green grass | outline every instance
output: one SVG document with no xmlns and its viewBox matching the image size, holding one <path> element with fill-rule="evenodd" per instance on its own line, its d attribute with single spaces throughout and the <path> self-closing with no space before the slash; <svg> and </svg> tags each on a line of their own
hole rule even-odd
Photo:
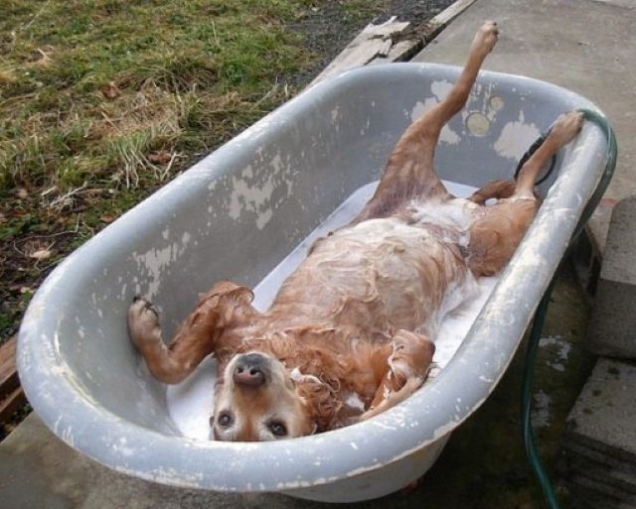
<svg viewBox="0 0 636 509">
<path fill-rule="evenodd" d="M 60 258 L 165 183 L 296 93 L 301 85 L 297 78 L 322 57 L 308 51 L 300 24 L 318 10 L 335 5 L 328 0 L 3 0 L 0 21 L 0 343 L 14 332 L 32 292 Z M 361 27 L 389 5 L 390 0 L 341 0 L 337 5 L 344 25 Z M 34 251 L 51 245 L 51 258 L 44 261 L 31 257 Z"/>
<path fill-rule="evenodd" d="M 162 180 L 154 169 L 148 157 L 153 151 L 190 154 L 189 148 L 208 149 L 227 139 L 228 131 L 246 126 L 283 99 L 281 92 L 270 94 L 264 103 L 258 101 L 271 91 L 276 82 L 293 74 L 309 60 L 296 34 L 284 28 L 303 7 L 299 2 L 260 0 L 230 2 L 209 0 L 177 1 L 51 1 L 8 1 L 0 24 L 1 42 L 0 83 L 0 190 L 5 192 L 20 185 L 29 189 L 55 186 L 58 195 L 91 179 L 113 177 L 116 183 L 131 187 L 130 172 L 136 185 Z M 229 116 L 237 109 L 244 110 L 229 122 L 222 118 L 219 126 L 205 119 L 206 111 L 216 112 L 228 105 L 234 106 L 226 112 Z M 191 162 L 185 156 L 173 167 L 176 172 Z"/>
<path fill-rule="evenodd" d="M 14 332 L 31 295 L 41 280 L 64 255 L 167 181 L 285 100 L 294 90 L 283 86 L 293 75 L 311 63 L 312 55 L 303 48 L 301 35 L 285 28 L 304 12 L 302 1 L 260 0 L 191 0 L 187 1 L 49 0 L 4 0 L 0 25 L 0 242 L 0 342 Z M 33 251 L 51 245 L 51 258 L 41 262 L 32 257 Z"/>
</svg>

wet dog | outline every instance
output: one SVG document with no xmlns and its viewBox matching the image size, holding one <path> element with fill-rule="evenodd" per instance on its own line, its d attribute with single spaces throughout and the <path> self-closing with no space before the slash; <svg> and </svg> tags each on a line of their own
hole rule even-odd
<svg viewBox="0 0 636 509">
<path fill-rule="evenodd" d="M 523 165 L 515 181 L 493 181 L 467 199 L 456 198 L 448 192 L 434 170 L 434 154 L 443 126 L 464 107 L 481 65 L 498 40 L 498 27 L 489 21 L 477 31 L 463 71 L 446 98 L 427 111 L 405 131 L 390 156 L 375 194 L 351 223 L 316 242 L 301 265 L 285 281 L 269 309 L 262 314 L 252 307 L 252 290 L 230 282 L 219 282 L 201 299 L 193 312 L 187 317 L 168 346 L 162 341 L 157 312 L 148 301 L 137 297 L 129 310 L 128 322 L 131 339 L 144 358 L 151 373 L 164 383 L 178 383 L 188 376 L 204 358 L 212 353 L 220 365 L 211 426 L 217 440 L 253 441 L 295 437 L 326 431 L 371 417 L 403 401 L 424 383 L 433 356 L 435 327 L 444 312 L 459 304 L 477 277 L 496 274 L 508 263 L 540 206 L 534 192 L 535 179 L 546 161 L 579 133 L 583 120 L 578 112 L 561 115 L 542 144 Z"/>
</svg>

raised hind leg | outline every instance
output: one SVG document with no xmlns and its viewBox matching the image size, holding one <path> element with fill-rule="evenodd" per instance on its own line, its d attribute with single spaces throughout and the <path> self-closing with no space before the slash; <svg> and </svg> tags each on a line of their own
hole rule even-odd
<svg viewBox="0 0 636 509">
<path fill-rule="evenodd" d="M 385 217 L 390 215 L 409 200 L 416 197 L 445 198 L 450 196 L 434 170 L 434 153 L 442 129 L 447 122 L 464 107 L 482 64 L 486 57 L 494 47 L 498 38 L 498 30 L 496 22 L 486 22 L 479 29 L 472 43 L 466 63 L 458 79 L 447 96 L 439 103 L 427 111 L 405 131 L 390 156 L 379 185 L 374 195 L 354 222 L 377 217 Z"/>
</svg>

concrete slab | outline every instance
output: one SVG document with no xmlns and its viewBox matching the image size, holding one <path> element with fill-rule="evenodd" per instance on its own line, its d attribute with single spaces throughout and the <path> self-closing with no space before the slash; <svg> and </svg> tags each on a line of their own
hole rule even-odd
<svg viewBox="0 0 636 509">
<path fill-rule="evenodd" d="M 636 197 L 631 197 L 619 202 L 613 210 L 601 271 L 599 276 L 588 337 L 588 345 L 593 352 L 602 355 L 632 359 L 636 359 L 636 342 L 633 337 L 636 330 L 636 315 L 633 311 L 636 307 L 636 247 Z"/>
<path fill-rule="evenodd" d="M 413 60 L 462 65 L 475 30 L 483 20 L 491 19 L 499 21 L 501 32 L 499 45 L 485 62 L 484 69 L 523 75 L 557 84 L 580 94 L 595 102 L 612 122 L 617 134 L 619 151 L 616 173 L 601 206 L 590 222 L 589 231 L 598 250 L 602 253 L 609 223 L 609 211 L 617 201 L 636 193 L 636 142 L 632 132 L 636 116 L 636 102 L 634 98 L 634 85 L 636 81 L 636 37 L 631 36 L 636 25 L 636 0 L 478 0 L 448 27 Z"/>
<path fill-rule="evenodd" d="M 600 472 L 605 476 L 615 478 L 618 482 L 631 484 L 636 494 L 636 458 L 630 456 L 622 451 L 609 448 L 604 444 L 587 439 L 576 434 L 565 432 L 562 445 L 566 453 L 567 467 L 570 472 L 574 471 L 588 473 Z"/>
<path fill-rule="evenodd" d="M 242 497 L 238 495 L 221 495 L 189 490 L 179 490 L 122 475 L 105 468 L 77 453 L 54 436 L 35 415 L 31 414 L 0 446 L 0 488 L 2 509 L 120 509 L 124 507 L 131 509 L 190 509 L 206 507 L 219 509 L 244 507 Z"/>
<path fill-rule="evenodd" d="M 634 426 L 636 415 L 636 366 L 625 362 L 601 358 L 597 364 L 568 418 L 563 440 L 563 455 L 565 475 L 573 498 L 572 508 L 585 507 L 591 496 L 597 500 L 597 507 L 610 507 L 613 500 L 619 507 L 636 507 L 636 432 Z"/>
<path fill-rule="evenodd" d="M 586 441 L 599 449 L 602 453 L 626 459 L 636 465 L 636 393 L 636 366 L 622 361 L 600 358 L 569 416 L 567 435 L 580 442 Z"/>
</svg>

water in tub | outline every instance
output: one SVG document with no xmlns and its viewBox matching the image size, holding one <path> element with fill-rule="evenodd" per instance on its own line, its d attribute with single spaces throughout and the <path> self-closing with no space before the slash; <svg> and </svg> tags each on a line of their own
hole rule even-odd
<svg viewBox="0 0 636 509">
<path fill-rule="evenodd" d="M 167 402 L 171 417 L 184 436 L 195 439 L 208 440 L 210 432 L 209 419 L 213 403 L 213 386 L 217 373 L 215 361 L 209 356 L 182 384 L 167 386 Z M 317 238 L 347 223 L 357 214 L 372 195 L 377 185 L 376 181 L 363 187 L 356 191 L 324 222 L 298 245 L 290 254 L 255 287 L 255 308 L 262 310 L 267 309 L 284 280 L 303 260 L 308 249 Z M 433 378 L 448 362 L 457 350 L 497 282 L 497 277 L 482 278 L 478 281 L 479 289 L 478 295 L 444 317 L 435 339 L 436 349 L 433 368 L 430 374 Z M 468 197 L 475 189 L 465 185 L 445 181 L 446 188 L 457 197 Z"/>
</svg>

